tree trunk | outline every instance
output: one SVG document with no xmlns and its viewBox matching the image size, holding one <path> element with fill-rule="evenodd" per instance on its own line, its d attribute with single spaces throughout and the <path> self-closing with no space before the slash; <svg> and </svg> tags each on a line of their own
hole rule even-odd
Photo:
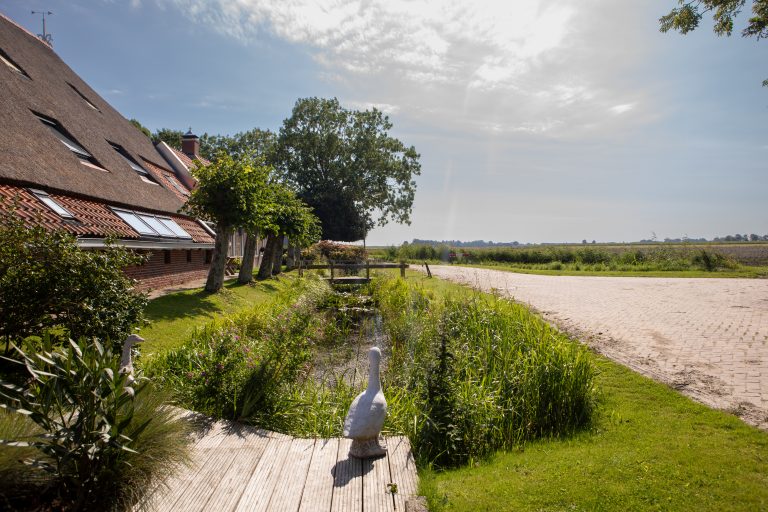
<svg viewBox="0 0 768 512">
<path fill-rule="evenodd" d="M 257 248 L 258 237 L 258 233 L 248 233 L 246 236 L 246 240 L 244 248 L 243 259 L 238 278 L 238 283 L 245 284 L 252 282 L 253 278 L 253 271 Z"/>
<path fill-rule="evenodd" d="M 282 270 L 282 261 L 283 241 L 283 237 L 277 237 L 277 242 L 275 246 L 275 252 L 273 258 L 273 264 L 272 275 L 279 275 Z"/>
<path fill-rule="evenodd" d="M 216 232 L 216 236 L 212 261 L 205 287 L 205 290 L 209 292 L 217 292 L 223 287 L 225 274 L 231 228 L 230 226 L 223 226 L 217 225 Z"/>
<path fill-rule="evenodd" d="M 289 240 L 289 245 L 287 251 L 287 270 L 292 270 L 298 267 L 301 254 L 301 249 Z"/>
<path fill-rule="evenodd" d="M 277 243 L 278 238 L 272 234 L 268 234 L 267 241 L 257 276 L 257 279 L 265 279 L 271 276 L 274 264 L 275 246 Z"/>
</svg>

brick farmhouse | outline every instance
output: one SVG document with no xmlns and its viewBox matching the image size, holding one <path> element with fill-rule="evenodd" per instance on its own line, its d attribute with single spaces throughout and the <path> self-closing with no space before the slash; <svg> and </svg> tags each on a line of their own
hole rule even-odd
<svg viewBox="0 0 768 512">
<path fill-rule="evenodd" d="M 12 211 L 31 225 L 40 225 L 52 229 L 64 229 L 76 236 L 80 247 L 98 250 L 108 238 L 115 238 L 119 244 L 148 255 L 146 264 L 125 269 L 128 275 L 137 279 L 140 288 L 147 289 L 179 284 L 206 276 L 210 265 L 214 239 L 213 231 L 204 223 L 179 212 L 195 184 L 189 171 L 198 155 L 199 141 L 190 133 L 184 136 L 182 152 L 161 143 L 156 145 L 113 108 L 64 63 L 48 44 L 0 14 L 0 211 Z"/>
</svg>

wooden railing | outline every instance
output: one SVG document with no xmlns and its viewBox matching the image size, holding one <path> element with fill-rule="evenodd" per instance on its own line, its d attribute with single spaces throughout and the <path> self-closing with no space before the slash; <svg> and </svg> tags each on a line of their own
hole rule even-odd
<svg viewBox="0 0 768 512">
<path fill-rule="evenodd" d="M 300 277 L 304 270 L 321 269 L 330 269 L 331 280 L 335 280 L 335 272 L 340 271 L 355 270 L 359 271 L 365 269 L 366 280 L 370 280 L 370 269 L 395 269 L 399 268 L 401 277 L 405 278 L 405 270 L 410 266 L 405 263 L 372 262 L 367 260 L 363 262 L 359 262 L 337 261 L 331 260 L 327 263 L 323 264 L 313 264 L 301 261 L 298 267 Z"/>
</svg>

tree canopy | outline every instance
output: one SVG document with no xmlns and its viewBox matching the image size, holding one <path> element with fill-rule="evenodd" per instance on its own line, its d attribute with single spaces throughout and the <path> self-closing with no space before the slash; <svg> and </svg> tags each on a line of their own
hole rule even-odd
<svg viewBox="0 0 768 512">
<path fill-rule="evenodd" d="M 661 32 L 675 30 L 685 34 L 697 28 L 705 14 L 711 12 L 714 20 L 713 30 L 719 36 L 730 36 L 734 28 L 734 20 L 740 13 L 746 5 L 746 0 L 678 0 L 679 7 L 673 8 L 670 12 L 659 19 Z M 751 5 L 752 16 L 748 20 L 747 25 L 741 32 L 743 37 L 768 38 L 768 0 L 752 0 Z M 763 80 L 763 86 L 768 86 L 768 80 Z"/>
<path fill-rule="evenodd" d="M 231 135 L 212 135 L 205 133 L 199 137 L 200 147 L 200 155 L 209 161 L 214 161 L 221 152 L 225 153 L 236 160 L 242 157 L 254 157 L 260 155 L 265 157 L 269 155 L 275 141 L 275 133 L 257 128 Z M 183 131 L 166 128 L 162 128 L 156 131 L 151 138 L 155 144 L 161 141 L 178 150 L 182 150 L 182 143 Z"/>
<path fill-rule="evenodd" d="M 216 292 L 223 286 L 229 239 L 233 228 L 253 225 L 264 203 L 269 201 L 267 184 L 272 168 L 264 164 L 263 160 L 249 157 L 235 159 L 221 151 L 210 165 L 200 165 L 192 171 L 198 182 L 184 208 L 192 216 L 213 221 L 216 226 L 216 238 L 212 263 L 205 289 L 210 292 Z"/>
<path fill-rule="evenodd" d="M 420 174 L 419 155 L 413 146 L 409 147 L 387 133 L 394 126 L 384 114 L 376 109 L 359 111 L 343 108 L 336 99 L 306 98 L 297 100 L 290 118 L 285 120 L 277 138 L 277 142 L 272 160 L 282 180 L 296 192 L 298 196 L 312 208 L 321 221 L 323 238 L 344 241 L 360 240 L 374 225 L 384 225 L 390 221 L 409 224 L 416 186 L 413 178 Z"/>
</svg>

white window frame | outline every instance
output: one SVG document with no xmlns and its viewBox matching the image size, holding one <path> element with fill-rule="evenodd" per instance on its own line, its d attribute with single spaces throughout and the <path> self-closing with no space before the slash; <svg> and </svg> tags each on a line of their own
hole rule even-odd
<svg viewBox="0 0 768 512">
<path fill-rule="evenodd" d="M 65 219 L 76 219 L 76 217 L 63 206 L 50 196 L 47 192 L 37 189 L 28 189 L 35 197 L 61 217 Z"/>
<path fill-rule="evenodd" d="M 112 211 L 117 215 L 133 229 L 142 235 L 155 236 L 164 238 L 185 239 L 192 239 L 192 236 L 188 233 L 172 218 L 120 208 L 111 207 Z M 154 222 L 158 223 L 158 227 L 153 226 Z M 164 229 L 166 233 L 160 231 Z"/>
</svg>

